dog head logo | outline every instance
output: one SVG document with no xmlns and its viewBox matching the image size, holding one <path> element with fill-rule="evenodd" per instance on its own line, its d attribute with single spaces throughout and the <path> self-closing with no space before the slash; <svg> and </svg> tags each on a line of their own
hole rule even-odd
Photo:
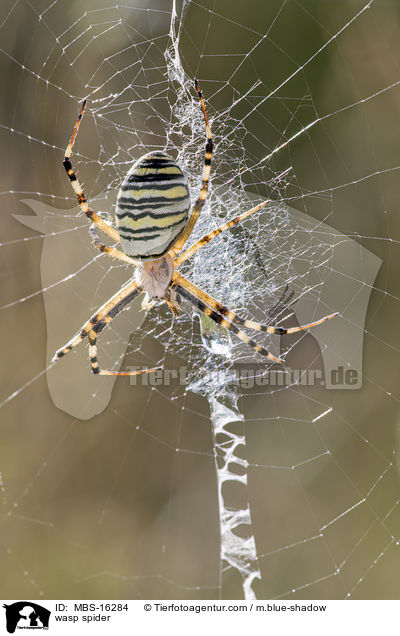
<svg viewBox="0 0 400 636">
<path fill-rule="evenodd" d="M 6 611 L 6 621 L 7 631 L 11 634 L 15 632 L 16 628 L 31 629 L 48 629 L 49 619 L 51 612 L 45 608 L 35 603 L 26 601 L 20 601 L 9 605 L 5 604 L 3 606 Z"/>
</svg>

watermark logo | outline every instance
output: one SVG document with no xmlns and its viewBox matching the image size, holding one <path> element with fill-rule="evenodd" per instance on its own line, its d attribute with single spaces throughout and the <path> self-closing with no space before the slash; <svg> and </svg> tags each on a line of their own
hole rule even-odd
<svg viewBox="0 0 400 636">
<path fill-rule="evenodd" d="M 8 633 L 13 634 L 16 629 L 48 629 L 50 616 L 51 612 L 42 606 L 30 601 L 20 601 L 9 605 L 5 604 L 2 606 L 5 608 L 6 620 L 6 626 Z"/>
<path fill-rule="evenodd" d="M 364 326 L 371 291 L 382 261 L 355 240 L 293 208 L 286 208 L 285 234 L 282 238 L 291 280 L 299 281 L 299 285 L 288 285 L 296 301 L 288 304 L 287 310 L 293 309 L 290 326 L 304 325 L 336 311 L 339 315 L 304 334 L 314 352 L 312 358 L 301 360 L 302 369 L 317 369 L 311 373 L 299 372 L 299 379 L 288 378 L 288 372 L 280 372 L 286 384 L 320 385 L 328 389 L 359 389 L 362 385 L 362 365 Z M 15 216 L 25 225 L 44 233 L 41 274 L 47 323 L 48 370 L 47 377 L 51 397 L 58 408 L 80 419 L 88 419 L 102 412 L 109 403 L 115 377 L 94 375 L 90 372 L 86 346 L 79 347 L 60 364 L 50 365 L 54 352 L 81 328 L 93 311 L 114 294 L 132 274 L 123 267 L 111 267 L 91 243 L 86 220 L 77 215 L 75 207 L 69 214 L 36 200 L 24 200 L 37 216 Z M 104 365 L 107 369 L 117 361 L 122 363 L 131 334 L 140 329 L 145 317 L 140 298 L 133 301 L 128 311 L 121 312 L 112 327 L 113 337 L 108 337 Z M 251 259 L 247 272 L 249 281 L 268 281 L 274 273 L 271 263 L 269 224 L 261 223 L 258 228 L 257 243 L 257 258 Z M 268 371 L 270 363 L 250 349 L 246 343 L 235 343 L 235 359 Z M 284 350 L 289 341 L 287 336 L 273 335 L 267 340 L 267 348 L 273 356 L 284 357 L 287 367 L 294 363 Z M 249 309 L 249 316 L 258 322 L 273 321 L 268 311 L 275 303 L 265 291 L 265 308 L 260 301 Z M 97 198 L 97 210 L 110 209 L 110 201 Z M 224 347 L 219 356 L 224 363 Z M 162 382 L 169 380 L 165 371 Z M 151 381 L 159 383 L 155 375 Z M 322 373 L 321 383 L 318 368 Z"/>
<path fill-rule="evenodd" d="M 282 369 L 275 369 L 269 368 L 262 370 L 258 367 L 247 366 L 217 370 L 210 372 L 210 381 L 216 386 L 227 385 L 236 386 L 243 390 L 259 387 L 308 386 L 312 387 L 316 386 L 334 388 L 352 388 L 359 383 L 358 369 L 346 368 L 341 364 L 337 368 L 330 368 L 328 374 L 320 369 L 307 368 L 303 369 L 286 368 Z M 134 386 L 138 385 L 156 387 L 176 385 L 186 387 L 191 377 L 191 369 L 186 366 L 181 366 L 175 369 L 162 368 L 147 374 L 133 375 L 129 377 L 130 384 Z M 141 367 L 128 365 L 127 370 L 133 373 L 139 371 Z"/>
</svg>

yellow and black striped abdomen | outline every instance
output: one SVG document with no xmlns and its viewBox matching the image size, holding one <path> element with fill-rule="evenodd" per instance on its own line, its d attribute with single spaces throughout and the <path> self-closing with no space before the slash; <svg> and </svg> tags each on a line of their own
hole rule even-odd
<svg viewBox="0 0 400 636">
<path fill-rule="evenodd" d="M 160 258 L 170 249 L 186 226 L 190 207 L 190 194 L 186 179 L 179 166 L 172 158 L 161 152 L 153 152 L 142 157 L 134 164 L 124 179 L 118 194 L 116 206 L 116 220 L 123 251 L 129 256 L 143 260 Z"/>
</svg>

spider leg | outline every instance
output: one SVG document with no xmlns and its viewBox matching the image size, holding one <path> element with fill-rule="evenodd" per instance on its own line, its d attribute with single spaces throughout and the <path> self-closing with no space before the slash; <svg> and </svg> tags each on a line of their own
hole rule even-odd
<svg viewBox="0 0 400 636">
<path fill-rule="evenodd" d="M 193 295 L 199 298 L 205 303 L 215 309 L 220 315 L 225 317 L 232 323 L 238 324 L 246 328 L 271 334 L 277 334 L 282 335 L 291 334 L 309 329 L 337 316 L 338 312 L 331 314 L 311 323 L 286 329 L 269 325 L 265 325 L 249 320 L 240 317 L 212 297 L 179 274 L 175 272 L 173 279 L 180 286 L 180 291 L 184 288 Z"/>
<path fill-rule="evenodd" d="M 148 368 L 135 371 L 123 372 L 117 372 L 106 370 L 101 369 L 98 362 L 97 353 L 97 344 L 96 346 L 97 335 L 101 329 L 97 330 L 95 328 L 88 332 L 89 348 L 89 356 L 91 367 L 92 372 L 95 374 L 111 376 L 132 376 L 144 374 L 154 372 L 162 367 Z M 104 328 L 105 324 L 101 327 Z"/>
<path fill-rule="evenodd" d="M 120 242 L 119 234 L 117 230 L 111 227 L 98 215 L 88 206 L 87 199 L 74 171 L 70 158 L 73 146 L 86 105 L 86 98 L 82 104 L 81 109 L 76 122 L 74 128 L 71 138 L 65 152 L 65 156 L 63 162 L 64 167 L 71 182 L 71 184 L 77 196 L 79 204 L 84 214 L 100 229 L 111 237 L 115 242 Z"/>
<path fill-rule="evenodd" d="M 266 349 L 250 338 L 234 324 L 225 318 L 215 310 L 210 307 L 196 294 L 190 292 L 185 285 L 177 284 L 176 287 L 179 292 L 179 294 L 187 300 L 200 311 L 219 325 L 233 332 L 239 339 L 247 344 L 255 350 L 274 362 L 282 363 L 284 361 L 269 353 L 267 349 Z"/>
<path fill-rule="evenodd" d="M 173 306 L 175 309 L 174 313 L 178 316 L 182 311 L 181 305 L 180 304 L 180 300 L 181 300 L 179 295 L 176 291 L 176 288 L 172 287 L 169 287 L 169 294 L 170 294 L 169 298 L 170 302 Z"/>
<path fill-rule="evenodd" d="M 168 306 L 173 314 L 177 317 L 181 312 L 175 304 L 170 300 L 166 298 L 164 298 L 164 301 Z"/>
<path fill-rule="evenodd" d="M 139 370 L 131 372 L 117 372 L 102 370 L 99 365 L 97 357 L 97 347 L 96 342 L 98 334 L 133 300 L 144 290 L 135 283 L 130 282 L 99 309 L 83 327 L 80 333 L 55 354 L 53 360 L 57 359 L 67 354 L 72 348 L 76 346 L 87 336 L 89 341 L 89 356 L 92 373 L 96 374 L 115 376 L 133 376 L 153 372 L 160 367 Z"/>
<path fill-rule="evenodd" d="M 100 252 L 104 253 L 109 256 L 133 265 L 137 265 L 138 263 L 136 260 L 130 257 L 123 252 L 115 248 L 106 245 L 101 241 L 99 236 L 95 225 L 91 224 L 89 229 L 89 233 L 92 240 L 94 244 Z"/>
<path fill-rule="evenodd" d="M 79 333 L 61 348 L 58 350 L 53 358 L 53 361 L 58 359 L 64 356 L 76 346 L 80 344 L 84 338 L 90 334 L 93 336 L 101 332 L 112 320 L 119 313 L 143 291 L 142 287 L 138 286 L 136 282 L 130 281 L 109 300 L 102 306 L 98 310 L 82 327 Z M 93 373 L 99 373 L 100 369 L 96 370 L 93 369 L 97 368 L 91 359 Z"/>
<path fill-rule="evenodd" d="M 204 101 L 203 96 L 198 83 L 195 78 L 195 88 L 198 94 L 205 121 L 207 141 L 205 148 L 205 158 L 203 171 L 202 186 L 197 200 L 196 201 L 187 225 L 182 234 L 169 253 L 172 256 L 177 255 L 191 234 L 203 207 L 208 193 L 208 185 L 210 173 L 213 147 L 213 143 L 210 125 L 209 124 Z"/>
<path fill-rule="evenodd" d="M 264 202 L 225 223 L 217 229 L 205 235 L 201 238 L 189 248 L 174 258 L 174 263 L 177 267 L 200 249 L 225 230 L 230 228 L 271 202 L 268 200 Z"/>
</svg>

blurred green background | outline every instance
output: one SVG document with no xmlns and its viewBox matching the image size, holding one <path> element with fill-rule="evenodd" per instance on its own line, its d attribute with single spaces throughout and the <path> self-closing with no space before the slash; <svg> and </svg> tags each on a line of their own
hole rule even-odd
<svg viewBox="0 0 400 636">
<path fill-rule="evenodd" d="M 308 459 L 317 456 L 322 436 L 333 458 L 329 465 L 313 461 L 293 479 L 266 469 L 250 469 L 248 494 L 262 579 L 256 585 L 258 598 L 399 598 L 399 558 L 398 405 L 399 194 L 400 6 L 397 1 L 377 0 L 344 30 L 340 31 L 366 4 L 355 0 L 276 0 L 241 3 L 207 0 L 186 5 L 180 52 L 185 72 L 199 77 L 214 112 L 230 106 L 233 94 L 242 95 L 259 81 L 250 98 L 235 107 L 235 117 L 246 122 L 245 150 L 258 160 L 316 116 L 322 120 L 273 159 L 275 171 L 292 164 L 296 180 L 288 193 L 293 207 L 299 208 L 351 236 L 384 261 L 370 299 L 364 344 L 364 384 L 359 391 L 325 391 L 313 387 L 272 396 L 249 391 L 240 402 L 247 444 L 246 457 L 251 464 L 292 463 L 300 446 Z M 241 579 L 233 570 L 220 574 L 219 527 L 212 436 L 207 399 L 188 393 L 183 403 L 168 400 L 168 394 L 117 380 L 107 409 L 87 422 L 73 418 L 53 406 L 44 374 L 0 408 L 1 529 L 0 564 L 2 571 L 1 598 L 243 598 Z M 12 214 L 30 214 L 21 200 L 52 193 L 67 198 L 54 203 L 69 210 L 73 199 L 60 162 L 79 99 L 88 93 L 87 83 L 99 87 L 121 63 L 112 57 L 140 39 L 158 39 L 160 56 L 167 42 L 171 2 L 127 2 L 118 10 L 103 0 L 64 2 L 4 0 L 0 10 L 2 92 L 0 128 L 2 143 L 1 306 L 12 304 L 0 312 L 2 349 L 2 400 L 43 371 L 46 363 L 46 321 L 41 294 L 40 266 L 42 239 L 33 231 L 17 222 Z M 84 179 L 91 197 L 109 184 L 110 173 L 98 171 L 97 150 L 88 150 Z M 303 71 L 250 116 L 251 98 L 268 93 L 316 54 Z M 133 79 L 136 61 L 129 48 L 123 69 L 103 91 L 108 94 Z M 317 430 L 301 425 L 312 417 L 310 402 L 333 405 L 333 412 Z M 312 100 L 291 122 L 281 100 L 307 96 Z M 147 55 L 146 44 L 140 48 L 140 67 L 147 66 L 149 82 L 159 58 Z M 302 540 L 319 534 L 326 521 L 338 519 L 324 530 L 322 540 Z M 302 345 L 295 349 L 292 362 L 301 368 Z M 352 511 L 353 492 L 366 501 Z M 82 150 L 96 135 L 83 132 Z M 123 28 L 104 28 L 120 19 Z M 335 33 L 335 41 L 318 52 Z M 170 369 L 178 362 L 168 358 Z"/>
</svg>

